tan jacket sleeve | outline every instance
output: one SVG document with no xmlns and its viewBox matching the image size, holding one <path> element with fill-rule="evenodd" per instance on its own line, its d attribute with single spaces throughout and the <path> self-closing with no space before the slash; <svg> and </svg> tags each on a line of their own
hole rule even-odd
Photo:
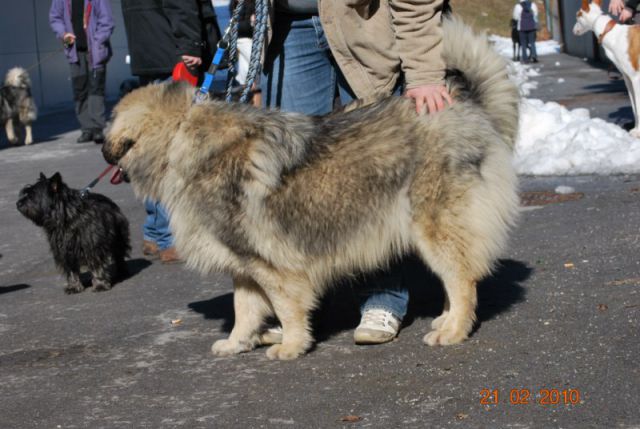
<svg viewBox="0 0 640 429">
<path fill-rule="evenodd" d="M 426 84 L 443 83 L 445 71 L 445 65 L 441 56 L 442 48 L 442 33 L 441 20 L 442 0 L 389 0 L 397 46 L 401 62 L 401 66 L 405 76 L 407 89 Z"/>
</svg>

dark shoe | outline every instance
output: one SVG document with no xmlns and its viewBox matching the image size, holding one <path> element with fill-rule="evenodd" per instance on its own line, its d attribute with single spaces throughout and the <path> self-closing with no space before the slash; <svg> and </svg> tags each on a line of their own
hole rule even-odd
<svg viewBox="0 0 640 429">
<path fill-rule="evenodd" d="M 148 256 L 154 258 L 159 256 L 160 251 L 158 245 L 154 242 L 146 240 L 143 240 L 143 245 L 142 249 L 143 255 Z"/>
<path fill-rule="evenodd" d="M 170 264 L 180 263 L 184 262 L 180 259 L 174 246 L 173 246 L 161 251 L 160 252 L 160 259 L 162 264 Z"/>
<path fill-rule="evenodd" d="M 538 63 L 539 62 L 537 58 L 533 58 L 531 61 L 534 63 Z"/>
<path fill-rule="evenodd" d="M 96 144 L 100 144 L 104 143 L 105 138 L 102 130 L 95 130 L 93 133 L 93 140 Z"/>
<path fill-rule="evenodd" d="M 90 131 L 82 131 L 81 135 L 80 135 L 76 141 L 78 143 L 84 143 L 89 142 L 93 140 L 93 133 Z"/>
</svg>

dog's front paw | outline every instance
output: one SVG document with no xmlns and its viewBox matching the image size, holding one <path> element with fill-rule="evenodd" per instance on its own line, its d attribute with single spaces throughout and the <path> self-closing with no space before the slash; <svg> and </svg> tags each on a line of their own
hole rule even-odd
<svg viewBox="0 0 640 429">
<path fill-rule="evenodd" d="M 110 290 L 112 287 L 112 285 L 108 283 L 102 282 L 96 282 L 94 281 L 92 289 L 91 288 L 92 292 L 98 292 Z"/>
<path fill-rule="evenodd" d="M 430 346 L 445 345 L 449 345 L 461 343 L 463 341 L 467 338 L 467 333 L 462 330 L 440 329 L 436 329 L 424 335 L 423 342 Z"/>
<path fill-rule="evenodd" d="M 241 353 L 250 351 L 253 349 L 252 345 L 248 343 L 235 341 L 228 339 L 222 339 L 217 341 L 212 345 L 211 350 L 214 355 L 221 356 L 228 356 Z"/>
<path fill-rule="evenodd" d="M 279 344 L 275 344 L 267 349 L 266 354 L 269 359 L 276 360 L 290 360 L 295 359 L 304 354 L 305 350 L 303 347 L 287 345 Z"/>
<path fill-rule="evenodd" d="M 76 285 L 68 285 L 64 288 L 64 292 L 67 294 L 74 294 L 82 292 L 84 289 L 84 287 L 80 284 Z"/>
<path fill-rule="evenodd" d="M 635 128 L 631 130 L 630 129 L 629 133 L 632 137 L 636 138 L 640 138 L 640 128 Z"/>
</svg>

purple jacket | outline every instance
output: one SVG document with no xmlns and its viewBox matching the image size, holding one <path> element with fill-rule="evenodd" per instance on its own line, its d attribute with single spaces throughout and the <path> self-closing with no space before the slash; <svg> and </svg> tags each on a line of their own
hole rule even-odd
<svg viewBox="0 0 640 429">
<path fill-rule="evenodd" d="M 84 0 L 85 20 L 85 25 L 87 36 L 88 51 L 90 56 L 91 66 L 92 69 L 102 67 L 107 63 L 111 56 L 112 52 L 109 40 L 114 28 L 114 23 L 110 4 L 110 0 Z M 62 40 L 65 33 L 74 33 L 71 18 L 71 0 L 52 0 L 49 16 L 49 24 L 58 39 Z M 69 63 L 78 63 L 78 58 L 75 43 L 69 47 L 64 48 Z"/>
</svg>

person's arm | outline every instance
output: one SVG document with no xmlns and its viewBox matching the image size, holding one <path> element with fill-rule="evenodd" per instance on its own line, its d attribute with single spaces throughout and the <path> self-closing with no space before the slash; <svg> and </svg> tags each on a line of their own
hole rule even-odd
<svg viewBox="0 0 640 429">
<path fill-rule="evenodd" d="M 533 17 L 537 27 L 539 22 L 538 19 L 538 9 L 535 3 L 533 1 L 532 4 L 532 11 Z"/>
<path fill-rule="evenodd" d="M 114 29 L 114 24 L 110 1 L 106 0 L 93 0 L 94 7 L 97 7 L 97 15 L 96 38 L 101 43 L 107 42 L 111 35 Z"/>
<path fill-rule="evenodd" d="M 64 2 L 59 0 L 52 0 L 51 7 L 49 13 L 49 23 L 52 30 L 55 34 L 58 39 L 64 40 L 66 32 L 64 21 Z"/>
<path fill-rule="evenodd" d="M 200 58 L 202 54 L 201 25 L 198 11 L 197 0 L 163 0 L 162 3 L 165 14 L 168 17 L 174 38 L 176 42 L 177 55 L 189 58 L 184 62 L 190 67 L 193 58 L 201 62 Z"/>
<path fill-rule="evenodd" d="M 445 102 L 452 105 L 452 101 L 444 84 L 445 65 L 441 55 L 442 49 L 442 35 L 441 18 L 442 0 L 390 0 L 392 18 L 396 40 L 396 44 L 406 82 L 406 96 L 415 100 L 417 113 L 421 113 L 426 109 L 430 113 L 436 112 L 445 108 Z"/>
<path fill-rule="evenodd" d="M 519 3 L 515 5 L 513 10 L 512 19 L 513 19 L 519 22 L 521 17 L 522 7 Z"/>
</svg>

